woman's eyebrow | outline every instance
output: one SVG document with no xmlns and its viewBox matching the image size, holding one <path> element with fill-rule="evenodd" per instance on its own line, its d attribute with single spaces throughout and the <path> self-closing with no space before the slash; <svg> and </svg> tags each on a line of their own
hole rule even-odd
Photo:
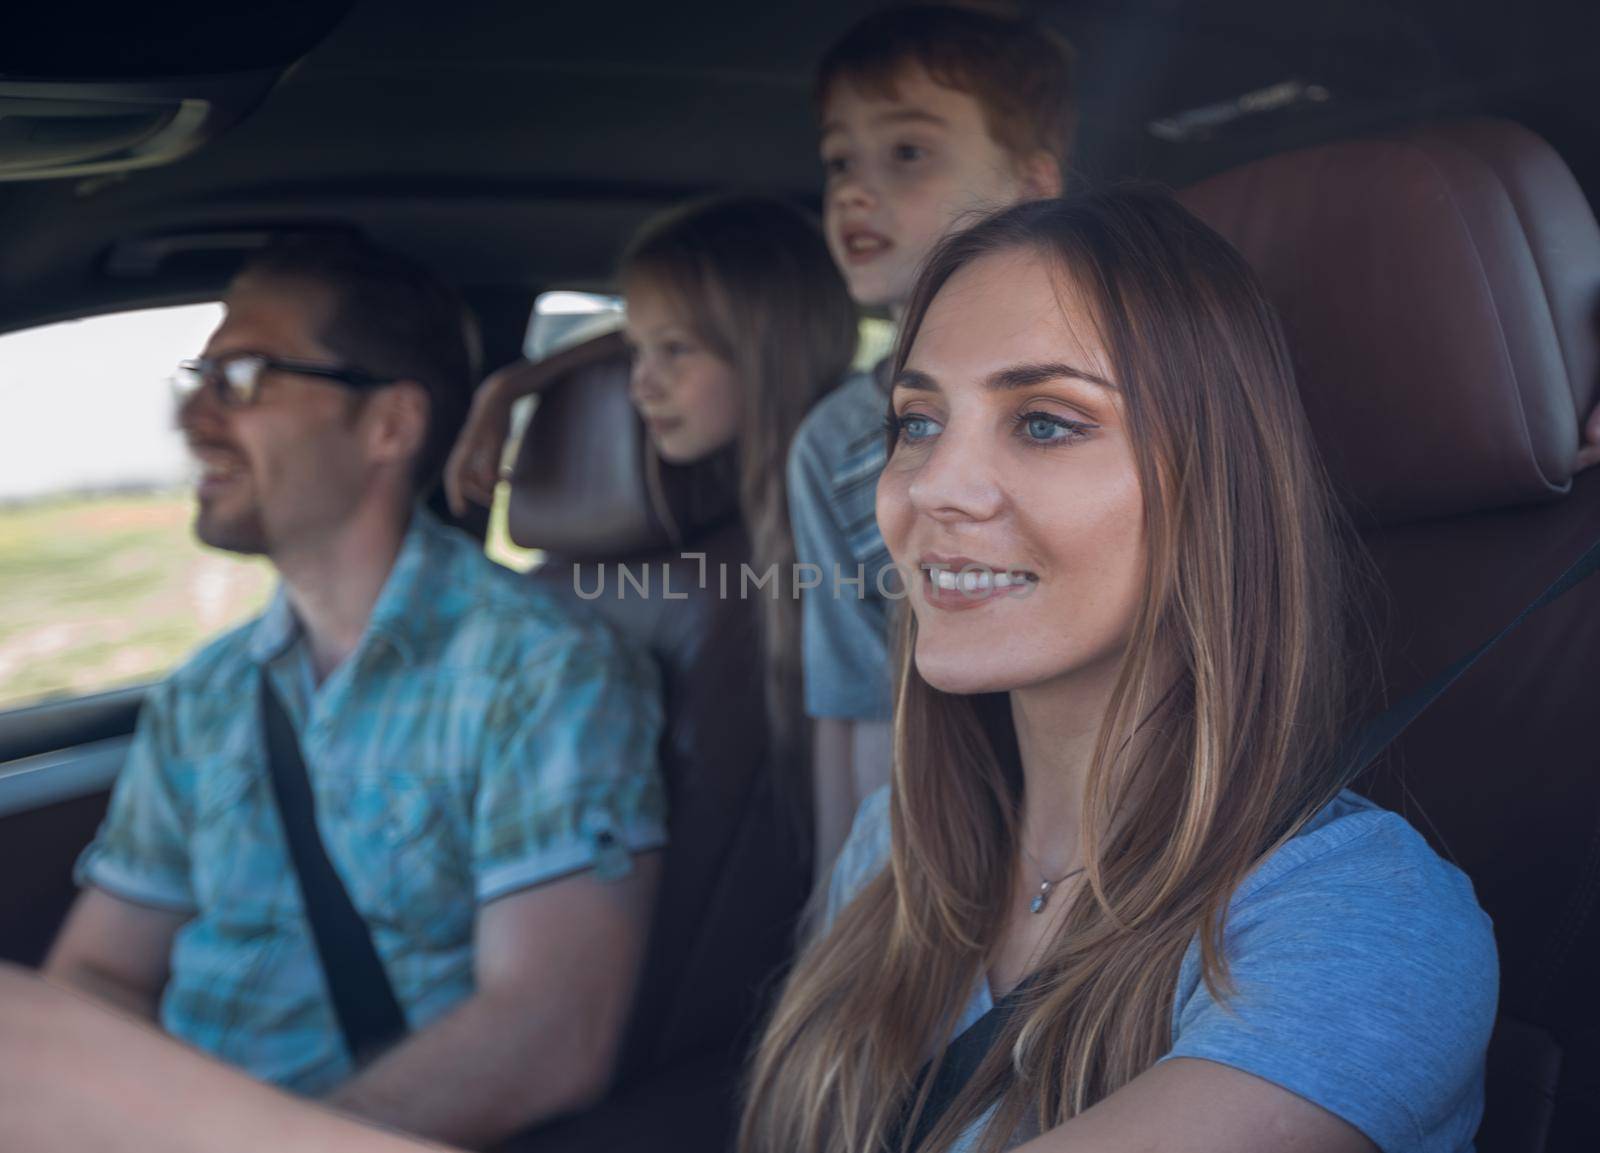
<svg viewBox="0 0 1600 1153">
<path fill-rule="evenodd" d="M 1008 391 L 1037 385 L 1064 378 L 1077 379 L 1104 389 L 1115 390 L 1115 385 L 1098 375 L 1062 362 L 1042 362 L 1010 366 L 990 374 L 982 384 L 989 391 Z M 929 374 L 906 368 L 893 380 L 892 389 L 906 389 L 918 391 L 939 391 L 939 385 Z"/>
<path fill-rule="evenodd" d="M 932 377 L 925 373 L 916 370 L 904 369 L 894 379 L 891 385 L 891 391 L 901 388 L 918 391 L 939 391 L 939 387 Z"/>
<path fill-rule="evenodd" d="M 1014 365 L 990 374 L 984 382 L 984 388 L 993 391 L 1006 391 L 1034 386 L 1063 378 L 1080 380 L 1107 390 L 1115 390 L 1115 385 L 1098 375 L 1063 362 L 1042 362 Z"/>
</svg>

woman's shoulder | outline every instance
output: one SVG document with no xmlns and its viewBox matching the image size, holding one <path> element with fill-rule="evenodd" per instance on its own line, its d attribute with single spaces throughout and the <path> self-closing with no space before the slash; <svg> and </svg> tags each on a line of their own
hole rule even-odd
<svg viewBox="0 0 1600 1153">
<path fill-rule="evenodd" d="M 1478 995 L 1492 1006 L 1497 988 L 1498 962 L 1491 920 L 1479 905 L 1471 881 L 1459 867 L 1441 857 L 1408 820 L 1347 789 L 1307 821 L 1299 833 L 1266 857 L 1234 894 L 1228 912 L 1229 947 L 1276 960 L 1291 950 L 1329 969 L 1347 971 L 1354 982 L 1386 980 L 1397 991 L 1411 981 L 1436 990 L 1453 986 L 1455 996 Z M 1320 939 L 1326 948 L 1306 954 L 1301 947 Z"/>
<path fill-rule="evenodd" d="M 1497 982 L 1497 959 L 1491 920 L 1479 905 L 1471 881 L 1458 866 L 1442 858 L 1407 819 L 1347 789 L 1320 810 L 1294 836 L 1265 857 L 1236 890 L 1229 904 L 1227 928 L 1231 946 L 1271 956 L 1279 943 L 1328 938 L 1355 969 L 1382 968 L 1403 951 L 1406 962 L 1393 968 L 1409 968 L 1418 979 L 1431 981 L 1446 973 L 1491 997 Z"/>
<path fill-rule="evenodd" d="M 1233 899 L 1233 909 L 1286 892 L 1302 899 L 1320 892 L 1382 893 L 1385 904 L 1423 902 L 1442 913 L 1486 920 L 1478 906 L 1470 880 L 1458 867 L 1442 858 L 1405 818 L 1346 788 L 1311 817 L 1294 836 L 1266 856 L 1240 886 Z"/>
<path fill-rule="evenodd" d="M 1196 1057 L 1230 1065 L 1285 1087 L 1348 1120 L 1385 1149 L 1458 1150 L 1467 1147 L 1481 1111 L 1484 1052 L 1497 1008 L 1498 967 L 1492 927 L 1463 872 L 1439 856 L 1404 818 L 1347 790 L 1320 811 L 1292 838 L 1266 857 L 1232 896 L 1225 925 L 1226 989 L 1212 989 L 1202 976 L 1198 937 L 1183 960 L 1173 1007 L 1173 1048 L 1166 1057 Z"/>
</svg>

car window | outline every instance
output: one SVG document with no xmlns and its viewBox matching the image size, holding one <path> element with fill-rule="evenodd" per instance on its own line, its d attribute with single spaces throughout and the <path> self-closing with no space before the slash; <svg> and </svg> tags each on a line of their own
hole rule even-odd
<svg viewBox="0 0 1600 1153">
<path fill-rule="evenodd" d="M 555 352 L 620 328 L 623 323 L 623 302 L 621 296 L 568 290 L 555 290 L 538 294 L 524 340 L 524 355 L 531 360 L 538 360 Z"/>
<path fill-rule="evenodd" d="M 195 355 L 222 314 L 218 303 L 128 312 L 56 324 L 0 336 L 0 710 L 157 679 L 206 638 L 259 610 L 270 593 L 273 578 L 265 561 L 240 558 L 200 546 L 191 533 L 193 503 L 189 488 L 189 460 L 175 427 L 168 379 L 177 360 Z"/>
<path fill-rule="evenodd" d="M 879 361 L 892 354 L 895 335 L 894 323 L 885 318 L 867 316 L 860 321 L 858 332 L 858 342 L 853 367 L 862 370 L 871 370 Z"/>
</svg>

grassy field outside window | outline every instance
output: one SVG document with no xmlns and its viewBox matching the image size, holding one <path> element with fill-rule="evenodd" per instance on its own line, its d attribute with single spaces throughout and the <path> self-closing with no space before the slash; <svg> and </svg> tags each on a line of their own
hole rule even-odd
<svg viewBox="0 0 1600 1153">
<path fill-rule="evenodd" d="M 159 679 L 202 643 L 262 609 L 275 580 L 266 561 L 236 557 L 203 547 L 192 536 L 193 498 L 186 490 L 115 495 L 62 497 L 0 507 L 0 710 Z"/>
</svg>

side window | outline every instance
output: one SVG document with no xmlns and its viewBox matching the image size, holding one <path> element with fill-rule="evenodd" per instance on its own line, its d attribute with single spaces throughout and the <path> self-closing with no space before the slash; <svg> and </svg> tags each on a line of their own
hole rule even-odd
<svg viewBox="0 0 1600 1153">
<path fill-rule="evenodd" d="M 859 370 L 871 370 L 878 362 L 892 354 L 896 332 L 893 322 L 886 318 L 867 316 L 860 320 L 858 328 L 858 343 L 853 367 Z"/>
<path fill-rule="evenodd" d="M 620 296 L 585 292 L 559 290 L 541 293 L 536 299 L 524 343 L 524 355 L 531 360 L 538 360 L 552 353 L 620 328 L 623 323 L 623 302 Z"/>
<path fill-rule="evenodd" d="M 272 572 L 264 561 L 240 558 L 202 547 L 191 534 L 190 464 L 173 420 L 174 407 L 167 380 L 178 360 L 195 355 L 222 314 L 219 304 L 131 311 L 0 335 L 0 710 L 159 679 L 201 642 L 259 610 L 272 590 Z"/>
</svg>

